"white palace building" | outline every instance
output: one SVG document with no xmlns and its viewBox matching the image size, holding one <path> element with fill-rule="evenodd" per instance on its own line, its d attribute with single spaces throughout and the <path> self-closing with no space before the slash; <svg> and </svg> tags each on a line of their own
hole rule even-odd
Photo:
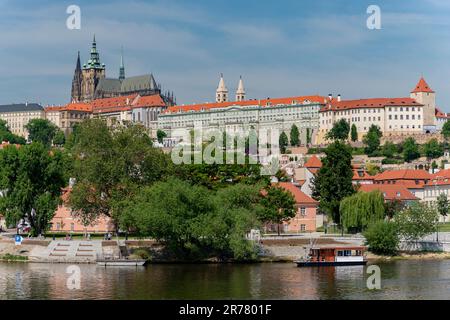
<svg viewBox="0 0 450 320">
<path fill-rule="evenodd" d="M 284 131 L 289 137 L 289 132 L 294 124 L 299 128 L 301 144 L 305 144 L 308 135 L 312 144 L 319 144 L 326 143 L 325 136 L 337 120 L 344 119 L 356 126 L 359 140 L 365 135 L 372 124 L 378 125 L 385 136 L 414 134 L 434 132 L 441 129 L 443 124 L 450 118 L 448 114 L 441 112 L 436 106 L 436 94 L 422 77 L 411 92 L 409 97 L 393 98 L 376 98 L 352 100 L 342 100 L 339 94 L 335 99 L 331 94 L 327 97 L 318 95 L 246 100 L 242 77 L 239 81 L 234 101 L 229 101 L 228 90 L 221 74 L 216 94 L 216 102 L 199 104 L 172 106 L 158 116 L 158 129 L 165 131 L 170 139 L 179 140 L 183 138 L 180 132 L 193 130 L 195 126 L 201 126 L 203 130 L 216 129 L 223 131 L 231 131 L 255 129 L 276 129 L 280 132 Z"/>
</svg>

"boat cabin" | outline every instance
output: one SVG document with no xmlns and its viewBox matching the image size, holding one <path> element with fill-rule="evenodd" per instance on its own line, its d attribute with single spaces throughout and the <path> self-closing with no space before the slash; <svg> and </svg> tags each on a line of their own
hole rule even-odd
<svg viewBox="0 0 450 320">
<path fill-rule="evenodd" d="M 364 253 L 366 248 L 362 246 L 356 246 L 352 247 L 346 246 L 340 247 L 325 247 L 311 248 L 309 254 L 308 261 L 313 262 L 356 262 L 364 260 Z"/>
</svg>

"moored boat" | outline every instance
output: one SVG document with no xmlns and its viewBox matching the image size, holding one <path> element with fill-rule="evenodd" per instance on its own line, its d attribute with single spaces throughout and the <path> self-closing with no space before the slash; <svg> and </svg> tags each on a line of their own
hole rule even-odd
<svg viewBox="0 0 450 320">
<path fill-rule="evenodd" d="M 365 254 L 366 247 L 362 246 L 325 246 L 321 247 L 315 247 L 311 248 L 307 258 L 295 261 L 298 267 L 317 266 L 342 266 L 361 265 L 365 265 L 367 261 Z"/>
<path fill-rule="evenodd" d="M 99 265 L 108 266 L 143 266 L 146 262 L 146 260 L 142 259 L 105 259 L 103 260 L 97 260 L 97 264 Z"/>
</svg>

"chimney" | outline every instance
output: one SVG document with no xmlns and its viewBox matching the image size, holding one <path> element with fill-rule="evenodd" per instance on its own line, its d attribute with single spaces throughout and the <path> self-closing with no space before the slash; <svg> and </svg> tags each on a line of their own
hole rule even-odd
<svg viewBox="0 0 450 320">
<path fill-rule="evenodd" d="M 339 93 L 337 96 L 337 101 L 340 102 L 341 100 L 341 96 Z"/>
</svg>

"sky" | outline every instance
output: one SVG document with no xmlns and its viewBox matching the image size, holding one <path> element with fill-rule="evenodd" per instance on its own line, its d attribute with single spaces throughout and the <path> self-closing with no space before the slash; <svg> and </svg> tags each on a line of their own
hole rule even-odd
<svg viewBox="0 0 450 320">
<path fill-rule="evenodd" d="M 222 72 L 232 99 L 241 75 L 249 98 L 286 97 L 291 96 L 341 94 L 344 99 L 379 97 L 407 97 L 422 74 L 436 94 L 438 106 L 450 113 L 450 0 L 317 0 L 313 1 L 299 0 L 192 0 L 120 1 L 0 0 L 0 104 L 27 102 L 37 102 L 43 105 L 64 104 L 70 101 L 71 84 L 78 50 L 83 63 L 88 59 L 92 38 L 95 33 L 101 62 L 105 63 L 107 77 L 118 77 L 121 45 L 123 46 L 126 76 L 131 76 L 152 73 L 162 89 L 174 91 L 179 104 L 210 102 L 214 100 L 219 77 Z M 72 31 L 65 26 L 69 14 L 65 11 L 69 5 L 78 5 L 81 11 L 81 29 Z M 381 29 L 369 30 L 366 24 L 368 18 L 367 7 L 373 4 L 381 9 Z"/>
</svg>

